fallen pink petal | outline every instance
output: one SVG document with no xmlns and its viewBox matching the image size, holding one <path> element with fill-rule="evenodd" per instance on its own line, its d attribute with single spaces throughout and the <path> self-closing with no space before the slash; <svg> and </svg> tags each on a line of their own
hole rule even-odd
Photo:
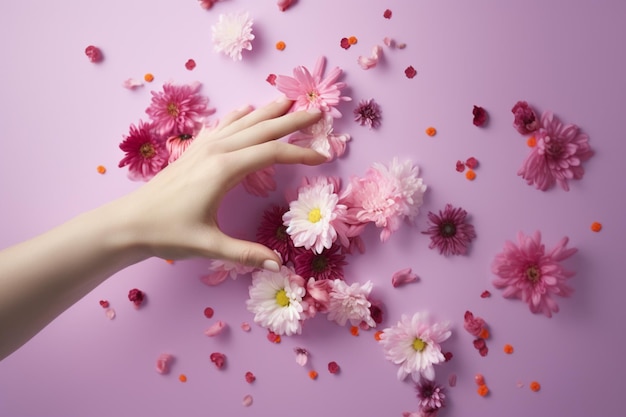
<svg viewBox="0 0 626 417">
<path fill-rule="evenodd" d="M 212 337 L 216 336 L 220 334 L 227 328 L 227 324 L 220 320 L 219 320 L 207 329 L 204 332 L 206 336 Z"/>
<path fill-rule="evenodd" d="M 245 322 L 244 321 L 241 325 L 241 329 L 246 332 L 249 332 L 251 329 L 251 325 L 249 323 Z"/>
<path fill-rule="evenodd" d="M 224 354 L 217 352 L 213 352 L 215 353 L 211 353 L 210 358 L 211 362 L 213 362 L 218 369 L 222 369 L 225 365 L 226 357 Z"/>
<path fill-rule="evenodd" d="M 156 371 L 161 374 L 165 374 L 169 373 L 171 364 L 172 363 L 174 358 L 173 355 L 167 353 L 163 353 L 157 358 L 156 367 Z"/>
<path fill-rule="evenodd" d="M 127 78 L 122 84 L 123 87 L 128 89 L 133 90 L 144 85 L 144 83 L 140 80 L 132 78 Z"/>
<path fill-rule="evenodd" d="M 378 63 L 380 59 L 382 52 L 382 48 L 378 45 L 373 47 L 371 55 L 369 57 L 359 56 L 357 60 L 358 64 L 360 65 L 362 69 L 367 70 L 375 67 Z"/>
<path fill-rule="evenodd" d="M 294 350 L 296 354 L 296 363 L 301 366 L 305 366 L 307 364 L 308 360 L 308 356 L 309 354 L 307 350 L 302 348 L 294 348 Z"/>
<path fill-rule="evenodd" d="M 252 405 L 253 401 L 253 397 L 250 395 L 245 395 L 243 399 L 243 405 L 246 407 L 248 407 Z"/>
<path fill-rule="evenodd" d="M 406 284 L 418 281 L 419 277 L 414 273 L 413 273 L 411 268 L 405 268 L 394 273 L 392 277 L 392 287 L 396 288 Z"/>
<path fill-rule="evenodd" d="M 105 310 L 105 314 L 107 318 L 111 320 L 115 318 L 116 317 L 116 313 L 114 309 L 110 308 L 109 308 Z"/>
</svg>

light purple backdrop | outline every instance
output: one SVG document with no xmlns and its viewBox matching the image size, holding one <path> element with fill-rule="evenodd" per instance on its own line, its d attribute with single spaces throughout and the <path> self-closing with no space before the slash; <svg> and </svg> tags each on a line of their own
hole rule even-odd
<svg viewBox="0 0 626 417">
<path fill-rule="evenodd" d="M 346 280 L 375 282 L 374 295 L 385 303 L 385 326 L 393 325 L 402 314 L 428 310 L 434 318 L 453 322 L 453 336 L 443 346 L 454 353 L 454 360 L 437 368 L 437 379 L 444 384 L 451 373 L 458 374 L 457 386 L 447 390 L 449 402 L 441 416 L 618 416 L 625 369 L 621 339 L 623 311 L 622 233 L 626 230 L 622 204 L 624 188 L 620 173 L 626 148 L 622 126 L 626 88 L 624 51 L 626 4 L 619 1 L 420 1 L 302 0 L 282 14 L 272 0 L 227 0 L 205 12 L 196 0 L 0 1 L 0 214 L 0 248 L 14 244 L 138 187 L 116 166 L 123 155 L 117 146 L 130 125 L 145 117 L 151 89 L 160 89 L 164 81 L 201 82 L 219 117 L 244 104 L 262 105 L 279 94 L 264 80 L 269 73 L 288 74 L 297 64 L 312 67 L 320 54 L 328 57 L 328 65 L 343 67 L 352 102 L 340 107 L 345 116 L 335 128 L 352 136 L 347 157 L 320 168 L 278 167 L 279 190 L 266 200 L 248 195 L 239 187 L 228 196 L 222 215 L 225 229 L 251 239 L 263 210 L 307 174 L 362 175 L 373 162 L 387 163 L 395 156 L 408 157 L 418 164 L 428 189 L 416 227 L 404 227 L 382 245 L 372 227 L 365 234 L 367 253 L 350 257 Z M 357 337 L 322 317 L 307 322 L 303 334 L 271 345 L 260 326 L 245 334 L 238 325 L 253 318 L 246 308 L 248 276 L 210 289 L 197 278 L 207 271 L 208 261 L 196 260 L 169 264 L 156 259 L 128 268 L 101 285 L 0 365 L 0 416 L 137 416 L 334 415 L 395 416 L 418 409 L 413 385 L 396 379 L 396 366 L 386 360 L 371 331 Z M 523 302 L 505 300 L 491 285 L 490 263 L 495 255 L 519 231 L 541 230 L 549 247 L 566 235 L 580 252 L 565 264 L 576 272 L 573 298 L 559 301 L 562 310 L 551 319 L 531 314 Z M 515 173 L 529 150 L 524 138 L 512 128 L 511 106 L 523 98 L 540 111 L 552 110 L 565 122 L 578 124 L 590 137 L 596 156 L 585 165 L 587 174 L 567 192 L 557 188 L 545 193 L 526 185 Z M 467 208 L 478 235 L 467 257 L 444 258 L 429 248 L 424 234 L 427 211 L 442 209 L 447 202 Z M 221 13 L 248 10 L 255 19 L 253 50 L 237 63 L 212 51 L 211 28 Z M 462 326 L 463 313 L 468 309 L 488 320 L 492 333 L 488 357 L 480 357 Z M 373 97 L 383 109 L 382 128 L 370 132 L 351 120 L 355 102 Z M 385 48 L 380 66 L 364 72 L 355 61 L 388 36 L 408 45 L 404 50 Z M 422 281 L 396 290 L 389 282 L 393 272 L 410 266 Z M 481 162 L 473 183 L 455 171 L 455 162 L 472 156 Z M 311 351 L 310 365 L 320 373 L 316 382 L 295 361 L 294 346 Z M 127 77 L 141 78 L 148 71 L 156 75 L 155 81 L 133 92 L 120 87 Z M 156 357 L 166 351 L 177 357 L 169 376 L 155 373 Z M 150 302 L 137 312 L 125 296 L 134 286 L 146 292 Z M 219 318 L 229 323 L 230 331 L 217 338 L 207 338 L 202 331 Z M 100 45 L 106 57 L 102 64 L 90 64 L 83 52 L 88 44 Z M 486 128 L 472 126 L 472 106 L 487 108 L 491 118 Z M 486 399 L 477 395 L 474 374 L 483 373 L 492 392 Z M 214 350 L 226 353 L 229 367 L 218 372 L 208 358 Z M 109 321 L 97 301 L 108 299 L 118 316 Z M 339 47 L 340 38 L 355 35 L 359 42 L 347 51 Z M 329 361 L 339 362 L 341 373 L 333 376 L 325 369 Z M 588 228 L 593 221 L 603 222 L 604 230 L 596 235 Z M 419 73 L 410 81 L 403 74 L 409 64 Z M 197 68 L 190 72 L 183 67 L 188 58 L 196 59 Z M 501 351 L 506 342 L 515 346 L 515 354 L 508 356 Z M 532 379 L 543 385 L 537 394 L 527 388 Z M 207 305 L 216 309 L 212 321 L 202 315 Z M 243 375 L 250 369 L 258 379 L 247 385 Z M 246 393 L 255 399 L 250 409 L 241 405 Z M 424 135 L 427 126 L 438 128 L 434 139 Z M 288 46 L 280 53 L 273 46 L 280 39 Z M 95 173 L 100 163 L 109 169 L 105 176 Z M 479 298 L 485 288 L 494 293 L 490 299 Z M 189 376 L 186 385 L 176 379 L 181 372 Z M 382 18 L 386 7 L 394 13 L 390 20 Z"/>
</svg>

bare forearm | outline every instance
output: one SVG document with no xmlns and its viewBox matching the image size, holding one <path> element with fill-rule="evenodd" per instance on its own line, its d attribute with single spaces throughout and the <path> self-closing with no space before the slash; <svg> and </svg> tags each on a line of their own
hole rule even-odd
<svg viewBox="0 0 626 417">
<path fill-rule="evenodd" d="M 115 203 L 84 214 L 44 234 L 0 252 L 0 360 L 7 356 L 35 335 L 61 313 L 117 271 L 148 257 L 148 253 L 133 241 L 132 230 Z"/>
</svg>

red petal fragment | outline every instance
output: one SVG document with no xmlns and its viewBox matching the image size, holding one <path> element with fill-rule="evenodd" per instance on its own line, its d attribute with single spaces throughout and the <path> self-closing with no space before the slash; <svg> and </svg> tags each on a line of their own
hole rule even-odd
<svg viewBox="0 0 626 417">
<path fill-rule="evenodd" d="M 349 39 L 344 37 L 345 38 L 342 38 L 340 42 L 340 46 L 344 49 L 349 49 L 351 45 L 349 41 Z"/>
<path fill-rule="evenodd" d="M 332 361 L 328 363 L 328 369 L 331 374 L 335 374 L 339 372 L 340 368 L 338 364 L 334 361 Z"/>
<path fill-rule="evenodd" d="M 455 387 L 456 385 L 457 379 L 457 375 L 453 373 L 454 374 L 450 374 L 448 379 L 448 383 L 450 387 Z"/>
<path fill-rule="evenodd" d="M 90 61 L 93 63 L 97 63 L 102 61 L 103 57 L 101 50 L 97 47 L 92 45 L 90 45 L 85 49 L 85 53 Z"/>
<path fill-rule="evenodd" d="M 191 71 L 192 70 L 196 67 L 196 63 L 193 59 L 189 59 L 185 64 L 186 69 Z"/>
<path fill-rule="evenodd" d="M 392 11 L 390 9 L 386 9 L 383 14 L 383 17 L 387 19 L 390 19 L 392 16 Z"/>
<path fill-rule="evenodd" d="M 486 347 L 486 343 L 484 339 L 480 338 L 473 340 L 473 344 L 476 349 L 479 350 L 485 347 Z"/>
<path fill-rule="evenodd" d="M 156 371 L 161 374 L 165 374 L 169 373 L 170 367 L 171 364 L 174 358 L 171 354 L 166 353 L 162 353 L 157 359 L 156 367 Z"/>
<path fill-rule="evenodd" d="M 209 319 L 213 317 L 214 313 L 214 309 L 210 307 L 208 307 L 204 309 L 204 313 L 205 317 L 209 318 Z"/>
<path fill-rule="evenodd" d="M 275 86 L 276 84 L 276 80 L 277 76 L 274 74 L 269 74 L 266 79 L 266 80 L 270 85 Z"/>
<path fill-rule="evenodd" d="M 476 158 L 472 157 L 471 157 L 467 159 L 465 163 L 467 167 L 471 169 L 475 169 L 478 165 L 478 161 Z"/>
<path fill-rule="evenodd" d="M 210 359 L 215 365 L 218 369 L 222 369 L 225 365 L 226 356 L 224 354 L 217 352 L 215 352 L 210 355 Z"/>
<path fill-rule="evenodd" d="M 134 304 L 136 308 L 139 308 L 145 300 L 145 293 L 138 289 L 134 288 L 129 291 L 128 295 L 128 299 Z"/>
<path fill-rule="evenodd" d="M 487 121 L 488 116 L 486 111 L 484 108 L 474 105 L 473 110 L 473 124 L 476 126 L 480 127 L 484 125 Z"/>
<path fill-rule="evenodd" d="M 273 343 L 278 343 L 280 340 L 280 336 L 275 333 L 271 331 L 269 331 L 267 337 L 268 340 Z"/>
<path fill-rule="evenodd" d="M 481 298 L 487 298 L 491 296 L 491 293 L 487 290 L 486 290 L 481 293 Z"/>
<path fill-rule="evenodd" d="M 246 382 L 250 384 L 254 382 L 256 379 L 255 375 L 252 372 L 248 371 L 247 373 L 246 371 L 245 378 Z"/>
<path fill-rule="evenodd" d="M 206 329 L 204 333 L 208 336 L 211 337 L 218 335 L 223 332 L 227 325 L 226 323 L 220 320 L 219 320 L 207 329 Z"/>
<path fill-rule="evenodd" d="M 107 300 L 100 300 L 99 302 L 100 306 L 104 308 L 108 308 L 110 304 L 109 303 Z"/>
<path fill-rule="evenodd" d="M 456 163 L 456 171 L 459 172 L 463 172 L 465 169 L 465 165 L 462 161 L 458 160 Z"/>
<path fill-rule="evenodd" d="M 445 362 L 449 362 L 453 357 L 453 356 L 452 352 L 445 352 L 443 353 L 445 360 Z"/>
<path fill-rule="evenodd" d="M 411 79 L 415 77 L 417 73 L 417 72 L 413 66 L 408 66 L 405 70 L 405 74 L 407 78 Z"/>
<path fill-rule="evenodd" d="M 479 349 L 479 354 L 484 357 L 488 354 L 488 350 L 487 346 L 485 346 Z"/>
</svg>

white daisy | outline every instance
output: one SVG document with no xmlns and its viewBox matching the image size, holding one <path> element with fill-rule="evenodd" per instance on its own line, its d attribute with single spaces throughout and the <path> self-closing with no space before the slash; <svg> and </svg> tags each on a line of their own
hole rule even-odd
<svg viewBox="0 0 626 417">
<path fill-rule="evenodd" d="M 338 203 L 338 196 L 334 191 L 334 185 L 321 182 L 310 186 L 301 188 L 297 200 L 291 202 L 289 209 L 283 216 L 283 224 L 287 226 L 286 233 L 290 235 L 295 247 L 303 247 L 308 250 L 312 249 L 316 253 L 321 253 L 324 248 L 329 249 L 337 238 L 337 232 L 332 223 L 339 216 L 345 214 L 346 206 Z"/>
<path fill-rule="evenodd" d="M 279 335 L 287 335 L 300 334 L 303 309 L 302 300 L 306 291 L 302 284 L 303 280 L 286 267 L 282 267 L 279 273 L 265 270 L 258 270 L 252 273 L 252 284 L 249 289 L 249 299 L 246 303 L 249 311 L 255 314 L 253 321 Z M 292 279 L 296 277 L 301 279 Z"/>
<path fill-rule="evenodd" d="M 251 41 L 256 37 L 252 34 L 252 27 L 253 21 L 247 12 L 242 13 L 220 14 L 218 22 L 212 26 L 212 31 L 214 47 L 217 52 L 221 52 L 235 60 L 242 60 L 242 50 L 252 50 L 252 45 Z"/>
<path fill-rule="evenodd" d="M 370 309 L 371 304 L 367 297 L 368 297 L 373 287 L 371 280 L 364 284 L 354 283 L 349 286 L 345 281 L 338 279 L 332 280 L 332 288 L 330 292 L 330 299 L 327 318 L 334 321 L 343 326 L 349 321 L 354 326 L 358 326 L 364 321 L 369 327 L 375 327 L 376 323 L 371 316 Z"/>
<path fill-rule="evenodd" d="M 439 323 L 431 324 L 426 313 L 415 313 L 412 318 L 402 314 L 400 321 L 393 327 L 384 329 L 380 341 L 384 349 L 386 358 L 399 366 L 397 375 L 399 380 L 403 380 L 410 374 L 414 382 L 420 382 L 420 376 L 432 381 L 436 377 L 433 365 L 444 362 L 445 358 L 439 345 L 450 337 L 449 323 Z"/>
</svg>

